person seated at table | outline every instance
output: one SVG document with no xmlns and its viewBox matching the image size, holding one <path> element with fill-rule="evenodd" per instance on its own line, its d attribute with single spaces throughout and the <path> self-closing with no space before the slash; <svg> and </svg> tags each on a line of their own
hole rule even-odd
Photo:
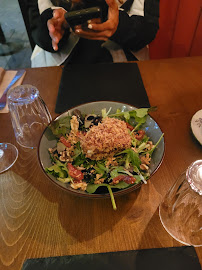
<svg viewBox="0 0 202 270">
<path fill-rule="evenodd" d="M 106 3 L 102 0 L 102 8 L 107 5 L 108 13 L 106 20 L 102 23 L 97 23 L 92 20 L 88 25 L 88 29 L 84 29 L 80 26 L 76 26 L 74 31 L 70 28 L 65 19 L 64 14 L 72 9 L 78 9 L 82 6 L 80 1 L 73 0 L 70 2 L 62 0 L 37 0 L 27 0 L 30 5 L 30 22 L 33 38 L 37 45 L 32 55 L 32 67 L 43 66 L 49 66 L 60 65 L 66 63 L 88 63 L 111 62 L 116 62 L 137 60 L 135 54 L 150 43 L 155 37 L 159 27 L 159 0 L 125 0 L 118 0 L 124 4 L 117 4 L 117 0 L 106 0 Z M 84 1 L 91 4 L 83 7 L 92 6 L 93 1 L 83 0 Z M 40 19 L 37 18 L 40 14 Z"/>
</svg>

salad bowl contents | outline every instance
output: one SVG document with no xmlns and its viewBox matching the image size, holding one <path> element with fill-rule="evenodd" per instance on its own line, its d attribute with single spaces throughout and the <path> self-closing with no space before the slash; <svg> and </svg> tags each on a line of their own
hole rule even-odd
<svg viewBox="0 0 202 270">
<path fill-rule="evenodd" d="M 43 169 L 48 177 L 55 183 L 71 193 L 92 198 L 111 197 L 113 208 L 116 209 L 116 205 L 114 196 L 125 194 L 139 187 L 149 179 L 159 167 L 162 161 L 164 153 L 164 141 L 163 134 L 156 122 L 147 114 L 154 108 L 142 108 L 138 109 L 132 106 L 121 103 L 113 102 L 101 101 L 84 104 L 76 107 L 58 116 L 45 130 L 40 141 L 38 151 L 39 160 Z"/>
</svg>

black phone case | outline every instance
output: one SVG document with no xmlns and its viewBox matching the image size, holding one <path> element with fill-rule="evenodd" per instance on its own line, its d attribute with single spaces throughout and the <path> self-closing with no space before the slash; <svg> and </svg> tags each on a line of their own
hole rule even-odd
<svg viewBox="0 0 202 270">
<path fill-rule="evenodd" d="M 83 24 L 87 22 L 89 20 L 95 18 L 102 18 L 102 14 L 101 9 L 100 7 L 93 7 L 89 8 L 73 11 L 68 12 L 64 15 L 67 22 L 70 26 L 73 26 Z"/>
</svg>

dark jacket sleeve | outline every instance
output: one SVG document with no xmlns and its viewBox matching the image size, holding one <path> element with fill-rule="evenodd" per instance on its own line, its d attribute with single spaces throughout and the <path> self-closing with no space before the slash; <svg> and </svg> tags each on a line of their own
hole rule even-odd
<svg viewBox="0 0 202 270">
<path fill-rule="evenodd" d="M 141 49 L 151 42 L 155 37 L 159 28 L 159 0 L 146 0 L 144 10 L 144 16 L 140 16 L 136 15 L 129 16 L 126 11 L 119 11 L 119 24 L 116 32 L 110 39 L 116 42 L 124 48 L 132 50 L 137 51 Z"/>
<path fill-rule="evenodd" d="M 47 51 L 51 52 L 55 52 L 52 47 L 52 41 L 50 35 L 49 37 L 49 32 L 47 26 L 47 22 L 51 17 L 52 19 L 52 9 L 48 9 L 46 10 L 40 15 L 38 7 L 38 1 L 36 0 L 27 0 L 27 4 L 29 19 L 30 29 L 32 37 L 34 41 L 38 46 Z M 58 51 L 60 51 L 64 44 L 68 39 L 70 33 L 68 29 L 64 35 L 60 42 L 59 41 Z"/>
</svg>

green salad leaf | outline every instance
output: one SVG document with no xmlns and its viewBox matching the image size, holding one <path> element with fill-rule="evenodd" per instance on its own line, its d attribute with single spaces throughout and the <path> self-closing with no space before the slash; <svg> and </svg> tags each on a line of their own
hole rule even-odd
<svg viewBox="0 0 202 270">
<path fill-rule="evenodd" d="M 57 178 L 67 178 L 68 176 L 68 171 L 66 166 L 67 165 L 62 163 L 58 160 L 56 160 L 54 165 L 51 166 L 46 168 L 45 171 L 50 174 L 56 177 Z"/>
<path fill-rule="evenodd" d="M 131 163 L 132 165 L 137 167 L 138 168 L 140 167 L 141 161 L 139 157 L 138 153 L 134 152 L 131 148 L 129 148 L 125 150 L 121 152 L 120 152 L 117 154 L 116 155 L 126 154 L 126 167 L 127 169 L 129 165 L 127 164 Z"/>
<path fill-rule="evenodd" d="M 67 116 L 60 118 L 56 121 L 53 121 L 49 127 L 54 135 L 58 138 L 62 136 L 62 135 L 65 136 L 68 132 L 69 131 L 70 131 L 71 126 L 70 124 L 71 116 Z"/>
<path fill-rule="evenodd" d="M 152 149 L 145 152 L 144 153 L 144 154 L 149 153 L 150 155 L 151 156 L 153 152 L 159 144 L 163 137 L 164 137 L 164 133 L 163 133 L 157 142 Z"/>
<path fill-rule="evenodd" d="M 74 160 L 74 165 L 79 166 L 85 162 L 86 160 L 85 156 L 84 155 L 80 146 L 80 142 L 77 142 L 75 145 L 73 160 Z"/>
</svg>

